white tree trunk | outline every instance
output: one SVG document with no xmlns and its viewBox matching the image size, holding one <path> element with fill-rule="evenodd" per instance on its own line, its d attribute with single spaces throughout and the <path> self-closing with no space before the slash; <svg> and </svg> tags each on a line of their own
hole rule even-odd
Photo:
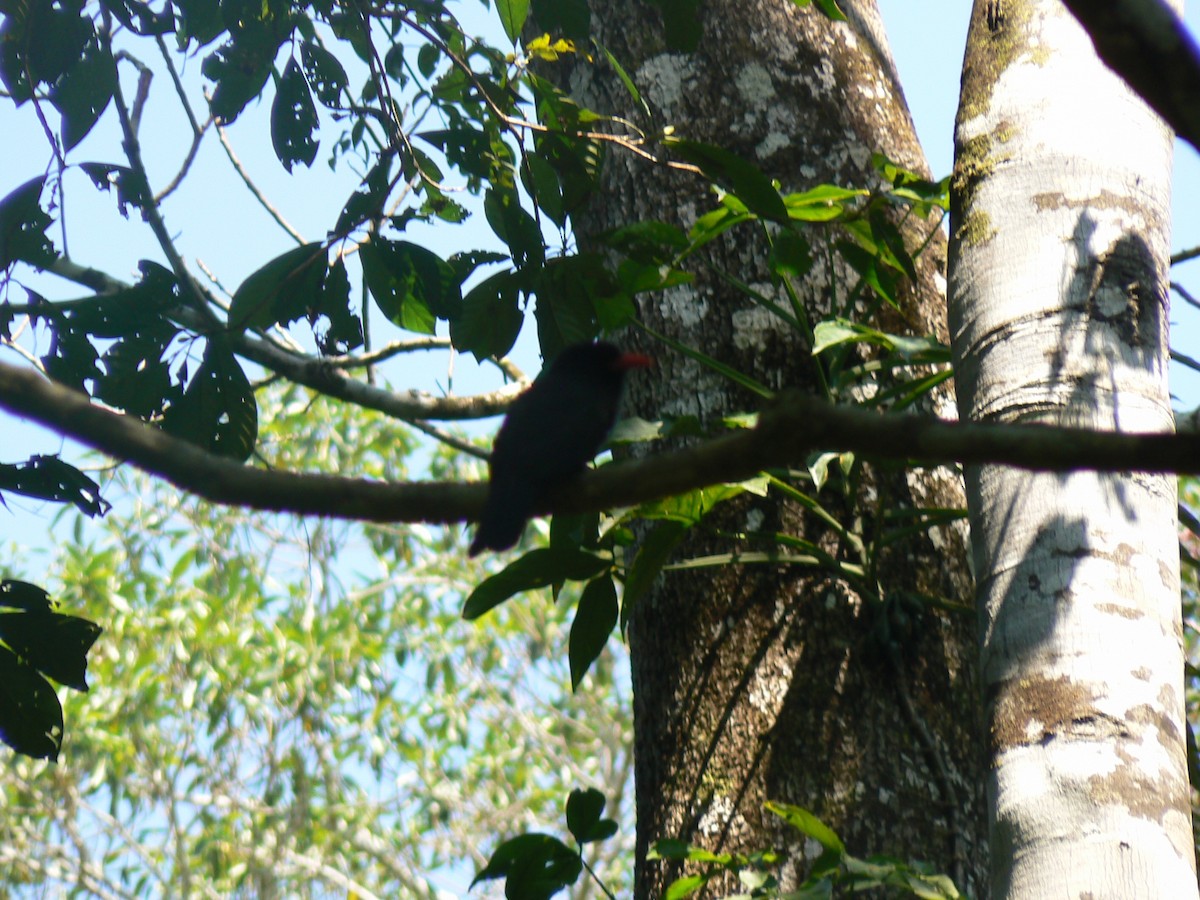
<svg viewBox="0 0 1200 900">
<path fill-rule="evenodd" d="M 1039 475 L 991 465 L 966 472 L 981 625 L 983 679 L 992 757 L 989 781 L 992 898 L 1099 897 L 1190 898 L 1197 897 L 1185 751 L 1175 477 L 1139 475 Z M 1171 133 L 1096 57 L 1087 36 L 1056 0 L 976 1 L 964 65 L 962 98 L 958 116 L 949 282 L 960 413 L 966 419 L 999 422 L 1049 422 L 1127 431 L 1172 428 L 1167 382 L 1167 291 Z"/>
</svg>

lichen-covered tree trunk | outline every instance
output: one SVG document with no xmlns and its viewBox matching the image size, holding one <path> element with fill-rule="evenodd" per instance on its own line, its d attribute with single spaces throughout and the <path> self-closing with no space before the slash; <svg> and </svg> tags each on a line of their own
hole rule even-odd
<svg viewBox="0 0 1200 900">
<path fill-rule="evenodd" d="M 978 719 L 972 615 L 926 611 L 905 638 L 883 639 L 887 615 L 839 582 L 795 567 L 731 566 L 668 573 L 632 612 L 629 632 L 634 682 L 638 845 L 637 897 L 657 897 L 680 870 L 645 858 L 652 840 L 677 837 L 718 852 L 782 847 L 803 860 L 802 842 L 762 810 L 767 799 L 809 807 L 841 833 L 853 853 L 883 852 L 930 861 L 977 897 L 985 870 L 980 764 L 983 744 Z M 879 184 L 870 156 L 877 151 L 916 171 L 925 169 L 874 2 L 842 2 L 851 21 L 834 24 L 812 8 L 774 0 L 713 0 L 699 5 L 699 47 L 689 53 L 668 48 L 656 8 L 633 0 L 593 4 L 592 35 L 620 61 L 651 107 L 658 125 L 672 125 L 681 136 L 722 145 L 756 162 L 788 192 L 828 182 L 859 187 Z M 813 385 L 814 369 L 809 347 L 796 334 L 706 270 L 694 282 L 644 300 L 639 315 L 651 326 L 775 387 Z M 574 223 L 579 240 L 636 219 L 659 219 L 687 226 L 715 201 L 694 178 L 615 151 L 606 160 L 603 188 Z M 707 421 L 757 404 L 719 375 L 659 346 L 657 376 L 637 379 L 630 392 L 631 411 L 648 419 L 693 414 Z M 970 603 L 963 530 L 932 529 L 882 556 L 877 579 L 887 597 L 918 591 Z M 754 532 L 799 534 L 839 553 L 828 527 L 774 496 L 724 505 L 684 544 L 677 558 L 755 548 Z M 875 472 L 867 489 L 850 503 L 859 519 L 846 524 L 869 531 L 878 512 L 899 505 L 962 506 L 961 486 L 951 472 Z M 919 261 L 920 277 L 882 324 L 888 331 L 945 336 L 941 234 Z M 766 241 L 743 229 L 714 250 L 712 266 L 770 293 Z M 569 75 L 570 88 L 585 105 L 644 122 L 611 69 L 579 65 Z M 799 284 L 812 320 L 823 317 L 846 278 L 829 251 L 834 235 L 813 234 L 817 265 Z"/>
<path fill-rule="evenodd" d="M 1078 897 L 1196 898 L 1185 747 L 1175 477 L 1078 473 L 1045 476 L 990 465 L 968 471 L 967 482 L 982 634 L 985 704 L 990 736 L 991 889 L 993 898 Z M 1058 2 L 978 2 L 972 18 L 958 119 L 950 268 L 951 318 L 960 411 L 964 418 L 994 422 L 1044 422 L 1126 431 L 1167 431 L 1173 426 L 1167 386 L 1168 243 L 1171 136 L 1167 128 L 1096 58 L 1087 36 Z"/>
</svg>

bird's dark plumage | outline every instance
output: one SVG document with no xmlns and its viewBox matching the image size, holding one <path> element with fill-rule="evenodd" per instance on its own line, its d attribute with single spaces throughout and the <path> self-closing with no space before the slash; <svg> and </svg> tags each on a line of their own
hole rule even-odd
<svg viewBox="0 0 1200 900">
<path fill-rule="evenodd" d="M 580 473 L 599 450 L 615 420 L 627 369 L 648 366 L 651 360 L 639 354 L 623 353 L 611 343 L 579 343 L 564 348 L 543 371 L 531 387 L 514 401 L 496 437 L 490 461 L 491 480 L 487 499 L 470 552 L 472 556 L 485 549 L 504 550 L 516 543 L 536 505 L 550 493 Z"/>
</svg>

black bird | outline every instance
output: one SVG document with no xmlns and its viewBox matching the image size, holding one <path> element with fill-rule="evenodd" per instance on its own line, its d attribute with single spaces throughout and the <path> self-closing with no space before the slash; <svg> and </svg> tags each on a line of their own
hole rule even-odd
<svg viewBox="0 0 1200 900">
<path fill-rule="evenodd" d="M 539 502 L 581 472 L 599 450 L 615 421 L 626 371 L 651 365 L 650 357 L 635 353 L 624 353 L 611 343 L 577 343 L 564 348 L 541 373 L 530 388 L 513 402 L 496 437 L 490 460 L 491 486 L 470 551 L 472 556 L 485 549 L 505 550 L 520 540 L 526 522 Z"/>
</svg>

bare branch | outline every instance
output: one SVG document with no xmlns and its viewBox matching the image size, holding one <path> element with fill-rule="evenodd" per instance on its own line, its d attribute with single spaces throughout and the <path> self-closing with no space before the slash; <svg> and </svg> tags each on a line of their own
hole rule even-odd
<svg viewBox="0 0 1200 900">
<path fill-rule="evenodd" d="M 297 383 L 323 394 L 404 420 L 464 420 L 490 417 L 504 412 L 509 404 L 529 385 L 523 380 L 492 392 L 469 396 L 436 396 L 415 390 L 401 394 L 382 389 L 349 377 L 325 360 L 288 351 L 266 340 L 239 331 L 226 335 L 237 354 Z M 59 258 L 47 267 L 48 271 L 105 294 L 128 288 L 127 284 L 99 270 L 82 266 L 65 258 Z M 171 315 L 184 326 L 203 333 L 211 328 L 190 309 L 176 309 Z M 517 368 L 499 364 L 511 376 Z"/>
</svg>

